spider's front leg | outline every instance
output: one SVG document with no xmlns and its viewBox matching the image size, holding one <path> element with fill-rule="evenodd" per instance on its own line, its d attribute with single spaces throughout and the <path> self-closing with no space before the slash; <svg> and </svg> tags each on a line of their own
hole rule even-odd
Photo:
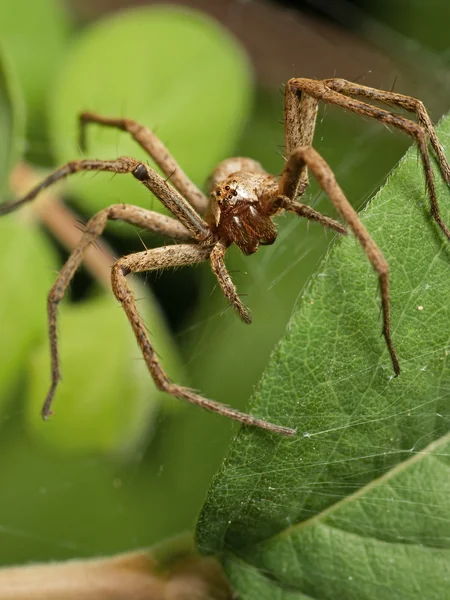
<svg viewBox="0 0 450 600">
<path fill-rule="evenodd" d="M 206 247 L 190 244 L 181 244 L 172 246 L 163 247 L 129 255 L 120 259 L 113 265 L 111 277 L 113 290 L 116 297 L 121 303 L 134 332 L 151 375 L 158 389 L 178 398 L 186 400 L 205 409 L 233 419 L 249 426 L 254 426 L 285 435 L 293 435 L 297 432 L 293 429 L 270 423 L 233 409 L 225 405 L 205 398 L 195 393 L 190 389 L 174 383 L 170 380 L 160 364 L 147 333 L 145 325 L 137 309 L 135 298 L 126 281 L 126 274 L 189 265 L 205 261 L 209 258 L 213 250 L 212 246 Z"/>
<path fill-rule="evenodd" d="M 370 262 L 378 274 L 379 278 L 383 317 L 383 332 L 390 355 L 395 375 L 398 376 L 400 372 L 399 360 L 392 340 L 390 312 L 389 283 L 389 270 L 388 265 L 381 251 L 372 239 L 336 181 L 332 170 L 323 158 L 310 146 L 298 148 L 292 152 L 286 164 L 280 183 L 279 193 L 288 197 L 296 187 L 297 181 L 301 181 L 304 172 L 308 167 L 321 187 L 328 196 L 360 242 Z"/>
<path fill-rule="evenodd" d="M 208 206 L 208 199 L 189 178 L 180 167 L 161 140 L 150 130 L 132 119 L 124 118 L 113 118 L 104 116 L 89 112 L 84 112 L 79 116 L 80 130 L 80 136 L 79 141 L 81 149 L 85 151 L 86 145 L 86 126 L 93 123 L 104 126 L 118 129 L 129 133 L 132 137 L 151 157 L 158 165 L 177 190 L 187 199 L 192 206 L 202 214 L 205 212 Z"/>
<path fill-rule="evenodd" d="M 24 204 L 31 202 L 44 190 L 60 180 L 77 173 L 84 171 L 105 171 L 120 174 L 131 174 L 154 194 L 171 213 L 178 218 L 181 223 L 189 232 L 193 238 L 201 242 L 208 241 L 211 235 L 209 226 L 186 200 L 154 170 L 134 158 L 124 156 L 114 160 L 107 160 L 85 159 L 72 161 L 53 171 L 39 184 L 33 188 L 23 197 L 0 205 L 0 216 L 14 211 Z"/>
</svg>

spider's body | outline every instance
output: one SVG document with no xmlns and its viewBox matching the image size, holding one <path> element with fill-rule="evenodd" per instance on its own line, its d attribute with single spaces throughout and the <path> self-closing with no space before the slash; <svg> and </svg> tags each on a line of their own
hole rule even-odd
<svg viewBox="0 0 450 600">
<path fill-rule="evenodd" d="M 441 218 L 435 190 L 428 145 L 433 147 L 443 178 L 450 185 L 450 168 L 427 112 L 420 100 L 399 94 L 374 89 L 340 79 L 318 81 L 307 79 L 290 79 L 285 90 L 285 151 L 287 158 L 280 178 L 270 175 L 252 158 L 234 158 L 223 161 L 212 174 L 209 186 L 209 200 L 190 180 L 154 133 L 133 120 L 84 113 L 80 116 L 81 134 L 80 145 L 84 148 L 86 123 L 94 123 L 127 131 L 144 148 L 165 174 L 166 180 L 144 163 L 128 156 L 113 160 L 75 160 L 55 171 L 23 198 L 0 207 L 0 214 L 4 214 L 35 198 L 39 192 L 65 176 L 84 170 L 130 173 L 158 197 L 175 218 L 125 204 L 118 204 L 105 208 L 90 219 L 81 240 L 60 272 L 48 298 L 49 331 L 52 365 L 51 386 L 42 410 L 45 419 L 51 412 L 51 406 L 60 375 L 57 336 L 57 306 L 82 260 L 84 251 L 100 236 L 108 220 L 122 220 L 144 229 L 152 230 L 183 242 L 122 257 L 112 267 L 111 278 L 113 292 L 125 311 L 150 372 L 158 388 L 172 395 L 244 423 L 287 435 L 295 434 L 295 428 L 275 425 L 207 399 L 171 381 L 163 369 L 155 353 L 126 277 L 130 273 L 187 265 L 209 260 L 224 295 L 244 322 L 251 323 L 251 314 L 242 303 L 225 265 L 224 256 L 229 246 L 234 243 L 247 255 L 256 252 L 259 246 L 275 243 L 277 233 L 272 218 L 284 210 L 314 221 L 341 234 L 347 234 L 345 226 L 297 201 L 308 186 L 308 170 L 312 173 L 361 244 L 379 279 L 383 318 L 383 331 L 395 375 L 401 372 L 391 333 L 388 264 L 339 187 L 329 166 L 313 148 L 312 144 L 319 102 L 333 104 L 401 130 L 411 136 L 418 147 L 425 176 L 432 217 L 449 240 L 450 231 Z M 416 115 L 418 123 L 360 100 L 360 97 L 392 107 L 399 107 Z"/>
<path fill-rule="evenodd" d="M 278 183 L 274 177 L 265 172 L 259 163 L 250 159 L 239 158 L 223 161 L 213 174 L 211 181 L 215 181 L 210 196 L 210 211 L 205 218 L 215 230 L 219 238 L 227 245 L 234 243 L 239 247 L 244 254 L 249 255 L 257 251 L 260 244 L 269 245 L 275 242 L 277 236 L 277 232 L 271 217 L 280 209 L 274 207 L 274 201 L 278 196 Z M 227 174 L 221 182 L 217 180 L 219 176 Z M 236 167 L 240 168 L 234 172 L 229 172 Z"/>
</svg>

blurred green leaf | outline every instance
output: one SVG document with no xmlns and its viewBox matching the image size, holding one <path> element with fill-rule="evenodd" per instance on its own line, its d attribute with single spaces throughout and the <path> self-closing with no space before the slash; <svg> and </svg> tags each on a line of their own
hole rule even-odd
<svg viewBox="0 0 450 600">
<path fill-rule="evenodd" d="M 299 427 L 296 439 L 283 439 L 257 430 L 241 430 L 211 488 L 198 525 L 198 539 L 203 551 L 219 553 L 241 598 L 254 598 L 257 589 L 261 598 L 386 598 L 386 584 L 395 598 L 445 598 L 447 593 L 449 533 L 447 529 L 448 493 L 442 483 L 447 462 L 445 437 L 429 449 L 425 448 L 449 431 L 449 387 L 450 291 L 448 243 L 431 219 L 417 152 L 412 149 L 361 218 L 389 261 L 391 273 L 391 294 L 394 341 L 401 360 L 402 374 L 395 380 L 380 329 L 378 285 L 374 272 L 353 236 L 339 242 L 303 295 L 303 302 L 290 322 L 287 332 L 275 351 L 251 405 L 251 412 L 274 422 Z M 445 221 L 450 222 L 450 193 L 438 174 L 437 189 Z M 438 131 L 444 147 L 450 143 L 450 118 L 446 117 Z M 431 460 L 426 454 L 437 451 Z"/>
<path fill-rule="evenodd" d="M 3 42 L 11 58 L 12 63 L 19 77 L 24 92 L 30 124 L 37 133 L 42 131 L 41 122 L 45 112 L 44 106 L 52 88 L 52 84 L 58 64 L 62 56 L 65 43 L 69 29 L 67 15 L 61 3 L 56 0 L 16 0 L 12 2 L 0 2 L 0 38 Z"/>
<path fill-rule="evenodd" d="M 18 83 L 7 55 L 4 45 L 0 43 L 0 139 L 2 140 L 0 146 L 0 202 L 3 200 L 2 195 L 8 184 L 8 178 L 12 167 L 19 157 L 23 149 L 24 139 L 24 131 L 25 119 L 22 99 L 18 87 Z"/>
<path fill-rule="evenodd" d="M 0 271 L 2 275 L 3 292 L 0 297 L 0 319 L 3 343 L 0 348 L 0 405 L 5 405 L 25 368 L 25 363 L 31 347 L 45 332 L 45 293 L 50 284 L 54 262 L 54 258 L 47 240 L 30 220 L 12 216 L 0 220 Z M 0 145 L 0 191 L 1 195 L 8 187 L 8 180 L 11 170 L 23 151 L 25 119 L 23 104 L 13 64 L 10 63 L 4 39 L 0 47 L 0 137 L 2 141 Z M 21 269 L 24 264 L 29 266 L 28 277 L 22 277 Z"/>
<path fill-rule="evenodd" d="M 101 21 L 82 34 L 65 63 L 54 91 L 51 125 L 52 138 L 58 162 L 65 162 L 79 155 L 77 117 L 81 111 L 88 110 L 111 116 L 128 116 L 155 130 L 191 178 L 201 185 L 219 160 L 226 157 L 234 143 L 248 112 L 251 86 L 247 60 L 239 46 L 218 24 L 198 13 L 179 9 L 154 7 L 125 12 Z M 70 182 L 84 209 L 93 212 L 111 203 L 121 201 L 161 210 L 161 205 L 130 177 L 117 177 L 112 181 L 110 175 L 95 177 L 75 178 Z M 92 125 L 88 135 L 88 155 L 98 158 L 112 158 L 124 154 L 147 160 L 147 155 L 125 133 Z"/>
<path fill-rule="evenodd" d="M 2 292 L 0 296 L 0 318 L 1 328 L 0 363 L 0 403 L 6 403 L 12 389 L 23 375 L 31 348 L 46 334 L 46 296 L 54 276 L 53 270 L 57 262 L 47 240 L 34 224 L 28 221 L 21 220 L 14 215 L 0 219 L 0 269 L 2 280 Z M 23 273 L 24 268 L 28 269 L 25 277 Z"/>
<path fill-rule="evenodd" d="M 48 340 L 41 344 L 31 363 L 30 381 L 27 397 L 28 407 L 26 413 L 28 422 L 34 433 L 56 447 L 70 451 L 113 453 L 126 451 L 135 448 L 143 439 L 153 421 L 153 417 L 163 397 L 166 405 L 180 407 L 180 403 L 157 390 L 148 371 L 127 319 L 112 295 L 107 294 L 84 302 L 62 307 L 59 329 L 61 333 L 60 345 L 63 379 L 58 387 L 54 405 L 55 415 L 47 422 L 41 421 L 40 410 L 48 390 L 50 381 L 50 368 Z M 164 320 L 155 305 L 150 311 L 150 300 L 140 288 L 139 309 L 143 312 L 152 340 L 169 373 L 181 377 L 175 351 L 164 327 Z"/>
</svg>

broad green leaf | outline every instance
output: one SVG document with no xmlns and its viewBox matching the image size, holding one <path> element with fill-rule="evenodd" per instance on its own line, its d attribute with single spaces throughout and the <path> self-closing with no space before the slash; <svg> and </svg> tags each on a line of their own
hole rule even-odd
<svg viewBox="0 0 450 600">
<path fill-rule="evenodd" d="M 198 540 L 202 550 L 221 554 L 228 572 L 241 598 L 385 598 L 388 584 L 392 598 L 445 598 L 448 590 L 450 556 L 447 523 L 448 508 L 446 437 L 424 451 L 434 441 L 447 434 L 449 425 L 450 256 L 448 243 L 429 216 L 429 205 L 416 149 L 410 150 L 361 218 L 390 264 L 393 333 L 403 372 L 395 380 L 380 329 L 378 285 L 374 272 L 353 235 L 338 242 L 306 290 L 281 342 L 274 352 L 249 409 L 252 413 L 272 421 L 299 428 L 297 438 L 286 439 L 255 430 L 241 430 L 211 488 L 198 525 Z M 438 174 L 435 179 L 444 219 L 450 223 L 450 193 Z M 445 119 L 437 131 L 445 148 L 450 142 L 450 118 Z M 429 461 L 428 451 L 443 448 Z M 412 470 L 406 462 L 407 458 L 416 465 Z M 330 516 L 335 511 L 339 516 L 334 522 Z"/>
<path fill-rule="evenodd" d="M 9 59 L 4 43 L 0 43 L 0 137 L 1 141 L 0 148 L 0 203 L 4 200 L 3 195 L 8 185 L 8 178 L 12 167 L 19 157 L 23 149 L 24 141 L 24 115 L 22 99 L 18 86 L 16 77 Z"/>
<path fill-rule="evenodd" d="M 226 157 L 231 150 L 248 111 L 250 95 L 250 79 L 247 59 L 238 45 L 217 23 L 198 13 L 174 8 L 151 7 L 124 12 L 106 19 L 83 32 L 68 56 L 55 86 L 51 116 L 51 135 L 57 160 L 62 163 L 80 156 L 78 141 L 78 116 L 81 111 L 87 110 L 110 116 L 132 118 L 155 130 L 191 178 L 200 186 L 220 159 Z M 161 205 L 130 177 L 103 175 L 72 178 L 70 183 L 85 211 L 94 212 L 109 204 L 121 201 L 161 210 Z M 87 137 L 88 143 L 87 156 L 109 159 L 122 155 L 131 155 L 143 160 L 149 159 L 144 151 L 123 132 L 91 125 Z"/>
<path fill-rule="evenodd" d="M 26 396 L 28 405 L 26 415 L 31 430 L 48 443 L 71 452 L 122 452 L 136 447 L 143 439 L 153 422 L 153 418 L 162 399 L 170 406 L 180 407 L 180 403 L 159 392 L 153 383 L 126 317 L 112 295 L 107 294 L 88 301 L 62 307 L 59 328 L 60 335 L 61 365 L 63 378 L 58 387 L 54 403 L 54 415 L 46 422 L 41 421 L 40 410 L 48 390 L 50 381 L 50 366 L 48 340 L 41 344 L 31 363 L 29 388 Z M 150 300 L 140 288 L 139 309 L 143 312 L 152 340 L 168 371 L 173 376 L 180 371 L 176 358 L 176 354 L 164 326 L 162 317 L 156 307 L 150 308 Z"/>
<path fill-rule="evenodd" d="M 231 581 L 244 592 L 239 596 L 244 600 L 255 598 L 305 599 L 310 598 L 344 598 L 350 600 L 370 600 L 374 598 L 444 598 L 448 597 L 450 551 L 449 546 L 450 528 L 448 516 L 450 512 L 450 435 L 447 434 L 421 451 L 411 453 L 411 457 L 368 485 L 335 504 L 321 514 L 297 525 L 293 525 L 277 535 L 242 553 L 239 559 L 227 555 L 225 562 Z M 251 567 L 255 562 L 259 569 Z"/>
<path fill-rule="evenodd" d="M 67 16 L 61 3 L 56 0 L 16 0 L 12 2 L 0 2 L 0 38 L 5 46 L 20 80 L 23 89 L 30 121 L 33 129 L 38 132 L 42 132 L 42 119 L 45 112 L 44 105 L 52 88 L 52 81 L 63 52 L 64 45 L 68 30 Z"/>
</svg>

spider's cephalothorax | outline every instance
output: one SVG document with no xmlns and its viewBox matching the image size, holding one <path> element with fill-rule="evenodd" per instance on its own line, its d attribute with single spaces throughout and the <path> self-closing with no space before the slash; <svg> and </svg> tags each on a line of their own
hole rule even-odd
<svg viewBox="0 0 450 600">
<path fill-rule="evenodd" d="M 165 175 L 165 179 L 147 165 L 130 157 L 123 157 L 113 160 L 74 160 L 52 173 L 23 198 L 0 206 L 0 216 L 35 198 L 44 189 L 65 176 L 84 170 L 130 173 L 158 197 L 175 218 L 126 204 L 118 204 L 105 208 L 90 219 L 80 241 L 61 270 L 48 298 L 49 332 L 52 364 L 50 389 L 42 410 L 44 418 L 51 414 L 51 406 L 60 375 L 57 336 L 57 308 L 88 247 L 100 236 L 108 220 L 122 220 L 140 228 L 154 231 L 181 242 L 124 256 L 114 263 L 111 274 L 113 292 L 125 311 L 150 372 L 158 388 L 172 395 L 243 423 L 286 435 L 295 435 L 295 429 L 270 423 L 200 396 L 188 388 L 173 383 L 164 371 L 154 350 L 126 278 L 127 274 L 193 264 L 208 260 L 225 297 L 245 323 L 251 323 L 251 314 L 243 304 L 224 262 L 226 250 L 233 242 L 246 254 L 253 254 L 260 245 L 272 244 L 277 237 L 272 218 L 281 211 L 291 212 L 343 234 L 348 233 L 344 225 L 297 201 L 308 186 L 308 170 L 312 173 L 361 244 L 379 279 L 383 319 L 383 333 L 396 376 L 401 372 L 391 333 L 388 264 L 338 185 L 329 166 L 313 148 L 312 144 L 319 102 L 339 106 L 407 133 L 418 146 L 426 181 L 432 216 L 444 235 L 450 240 L 450 230 L 440 216 L 428 146 L 428 141 L 434 150 L 443 178 L 450 185 L 450 168 L 425 107 L 419 100 L 396 93 L 378 90 L 340 79 L 316 80 L 295 78 L 288 81 L 285 90 L 285 153 L 287 158 L 280 179 L 266 173 L 259 163 L 251 159 L 235 158 L 221 162 L 211 176 L 208 199 L 183 172 L 162 142 L 147 128 L 130 119 L 104 117 L 90 112 L 80 115 L 81 132 L 80 147 L 84 147 L 86 124 L 94 123 L 127 131 L 155 161 Z M 391 107 L 398 107 L 417 115 L 417 123 L 391 111 Z M 361 98 L 387 106 L 389 111 L 373 106 Z"/>
<path fill-rule="evenodd" d="M 218 166 L 211 177 L 210 212 L 206 218 L 216 229 L 219 238 L 229 245 L 235 243 L 245 255 L 249 255 L 257 251 L 259 245 L 269 245 L 275 243 L 277 232 L 271 217 L 280 209 L 274 209 L 272 199 L 278 197 L 278 183 L 275 178 L 264 171 L 259 163 L 250 159 L 240 158 L 225 160 Z M 221 180 L 217 179 L 226 176 Z"/>
</svg>

